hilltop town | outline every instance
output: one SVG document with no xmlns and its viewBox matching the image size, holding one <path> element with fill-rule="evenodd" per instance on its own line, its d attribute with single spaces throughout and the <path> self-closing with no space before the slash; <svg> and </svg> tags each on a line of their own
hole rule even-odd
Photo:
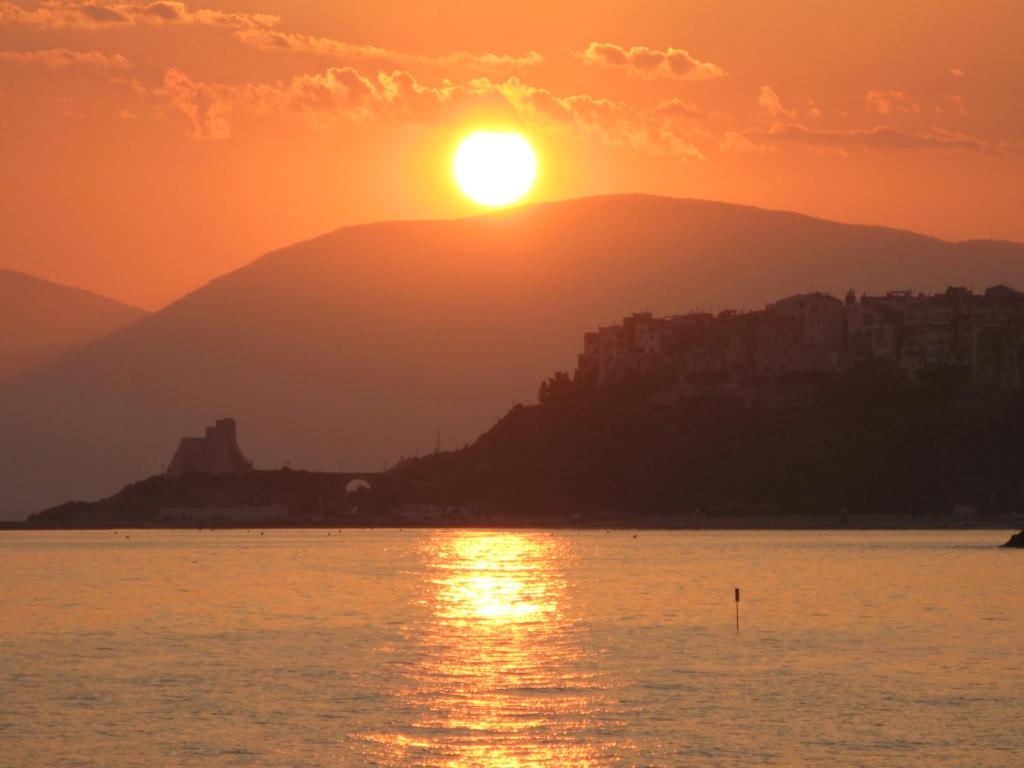
<svg viewBox="0 0 1024 768">
<path fill-rule="evenodd" d="M 848 371 L 862 367 L 897 373 L 911 382 L 941 371 L 961 372 L 974 386 L 1015 392 L 1024 388 L 1024 294 L 1000 284 L 977 294 L 964 287 L 951 287 L 941 294 L 927 295 L 899 289 L 880 296 L 846 294 L 845 300 L 820 292 L 791 296 L 767 305 L 763 310 L 747 312 L 693 313 L 660 318 L 643 312 L 586 334 L 574 377 L 577 382 L 602 386 L 633 376 L 671 371 L 680 389 L 714 385 L 739 389 L 793 378 L 798 375 Z"/>
<path fill-rule="evenodd" d="M 915 527 L 981 525 L 1018 527 L 1024 517 L 1024 294 L 999 284 L 978 293 L 959 286 L 931 295 L 898 289 L 878 296 L 847 293 L 843 299 L 819 292 L 788 296 L 757 311 L 698 312 L 659 318 L 645 311 L 585 334 L 574 374 L 556 373 L 540 385 L 538 405 L 515 407 L 491 430 L 462 452 L 420 459 L 400 468 L 407 476 L 448 488 L 455 500 L 483 497 L 500 506 L 532 511 L 546 506 L 554 520 L 573 514 L 575 519 L 698 527 Z"/>
</svg>

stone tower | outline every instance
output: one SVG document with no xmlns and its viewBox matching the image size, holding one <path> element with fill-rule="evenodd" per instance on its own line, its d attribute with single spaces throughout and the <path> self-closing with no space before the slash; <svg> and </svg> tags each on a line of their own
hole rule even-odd
<svg viewBox="0 0 1024 768">
<path fill-rule="evenodd" d="M 237 445 L 236 424 L 234 418 L 224 418 L 216 421 L 214 425 L 206 428 L 205 437 L 187 437 L 182 439 L 166 471 L 167 477 L 178 478 L 187 474 L 227 474 L 247 472 L 252 469 L 252 463 L 246 459 Z"/>
</svg>

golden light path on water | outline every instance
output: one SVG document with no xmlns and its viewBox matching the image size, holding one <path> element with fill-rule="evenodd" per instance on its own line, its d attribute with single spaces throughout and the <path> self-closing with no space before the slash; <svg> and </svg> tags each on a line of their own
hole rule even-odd
<svg viewBox="0 0 1024 768">
<path fill-rule="evenodd" d="M 563 538 L 540 532 L 475 532 L 437 531 L 422 545 L 430 576 L 424 585 L 423 603 L 431 612 L 426 627 L 410 628 L 421 654 L 404 672 L 402 685 L 393 693 L 414 716 L 414 722 L 391 733 L 374 734 L 367 738 L 367 757 L 380 765 L 515 767 L 604 765 L 630 747 L 615 735 L 619 728 L 610 709 L 609 684 L 588 662 L 585 633 L 569 613 L 565 566 L 574 553 Z"/>
</svg>

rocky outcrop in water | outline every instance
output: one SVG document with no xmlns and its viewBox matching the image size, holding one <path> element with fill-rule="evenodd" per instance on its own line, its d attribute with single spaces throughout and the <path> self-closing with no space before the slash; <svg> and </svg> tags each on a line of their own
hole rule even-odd
<svg viewBox="0 0 1024 768">
<path fill-rule="evenodd" d="M 1009 540 L 1004 545 L 1005 547 L 1014 548 L 1020 548 L 1024 549 L 1024 529 L 1022 531 L 1011 536 Z"/>
</svg>

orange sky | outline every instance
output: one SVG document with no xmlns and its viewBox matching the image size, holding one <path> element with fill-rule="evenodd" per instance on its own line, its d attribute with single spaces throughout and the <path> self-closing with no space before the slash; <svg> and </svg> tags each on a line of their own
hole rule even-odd
<svg viewBox="0 0 1024 768">
<path fill-rule="evenodd" d="M 1024 99 L 1024 5 L 1018 0 L 983 2 L 918 1 L 608 2 L 338 1 L 87 2 L 0 0 L 0 265 L 88 288 L 151 309 L 271 249 L 348 224 L 383 219 L 458 216 L 480 211 L 458 193 L 451 180 L 450 158 L 459 137 L 474 128 L 515 126 L 537 147 L 541 171 L 530 201 L 630 190 L 708 198 L 802 211 L 834 219 L 904 227 L 956 240 L 990 236 L 1024 241 Z"/>
</svg>

